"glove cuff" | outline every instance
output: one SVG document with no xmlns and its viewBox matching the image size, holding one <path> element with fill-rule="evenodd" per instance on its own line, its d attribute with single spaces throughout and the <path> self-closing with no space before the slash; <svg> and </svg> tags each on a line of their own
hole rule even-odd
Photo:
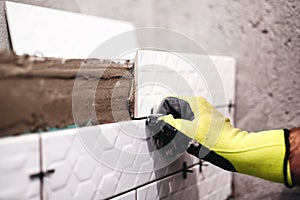
<svg viewBox="0 0 300 200">
<path fill-rule="evenodd" d="M 291 177 L 290 167 L 289 163 L 290 151 L 290 144 L 289 139 L 290 131 L 288 129 L 284 129 L 284 134 L 285 144 L 286 150 L 284 160 L 283 172 L 284 178 L 284 184 L 289 188 L 295 187 Z"/>
</svg>

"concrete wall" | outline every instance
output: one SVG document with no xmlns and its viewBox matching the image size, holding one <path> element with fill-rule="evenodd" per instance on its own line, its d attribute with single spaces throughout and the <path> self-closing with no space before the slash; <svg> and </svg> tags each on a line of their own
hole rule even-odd
<svg viewBox="0 0 300 200">
<path fill-rule="evenodd" d="M 253 1 L 243 0 L 239 1 L 235 0 L 220 1 L 214 0 L 195 0 L 187 1 L 171 0 L 159 1 L 113 0 L 109 1 L 99 0 L 66 0 L 62 1 L 54 0 L 41 1 L 37 0 L 17 1 L 22 2 L 106 17 L 131 21 L 138 27 L 149 26 L 158 26 L 173 29 L 183 33 L 199 42 L 211 54 L 218 54 L 236 57 L 238 66 L 237 83 L 236 117 L 237 127 L 251 131 L 288 127 L 300 126 L 300 21 L 300 0 L 267 0 Z M 239 199 L 294 199 L 300 195 L 297 189 L 289 190 L 281 185 L 237 174 L 235 178 L 235 196 Z M 4 13 L 4 1 L 0 0 L 0 49 L 9 49 L 8 37 Z"/>
</svg>

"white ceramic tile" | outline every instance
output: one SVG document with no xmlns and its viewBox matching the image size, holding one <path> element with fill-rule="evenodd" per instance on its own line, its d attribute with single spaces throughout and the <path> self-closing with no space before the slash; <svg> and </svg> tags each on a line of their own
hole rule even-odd
<svg viewBox="0 0 300 200">
<path fill-rule="evenodd" d="M 64 198 L 73 199 L 82 199 L 82 194 L 95 199 L 101 199 L 111 197 L 166 175 L 178 170 L 182 168 L 182 164 L 185 160 L 189 165 L 196 161 L 186 154 L 185 154 L 173 163 L 160 170 L 153 171 L 154 160 L 149 153 L 147 142 L 143 137 L 145 137 L 145 121 L 131 121 L 126 122 L 87 127 L 76 129 L 71 129 L 42 134 L 43 148 L 43 159 L 44 169 L 55 169 L 55 173 L 45 178 L 44 185 L 44 190 L 45 198 L 50 199 Z"/>
<path fill-rule="evenodd" d="M 136 192 L 135 190 L 130 192 L 129 192 L 114 198 L 111 199 L 113 200 L 136 200 Z"/>
<path fill-rule="evenodd" d="M 149 115 L 151 108 L 157 106 L 165 95 L 173 93 L 177 95 L 198 96 L 204 97 L 216 106 L 227 105 L 230 103 L 234 104 L 235 100 L 235 61 L 233 58 L 222 56 L 210 56 L 187 54 L 179 54 L 167 52 L 142 50 L 143 51 L 138 51 L 136 60 L 135 81 L 136 92 L 135 95 L 135 116 L 138 117 Z"/>
<path fill-rule="evenodd" d="M 113 37 L 121 33 L 132 30 L 134 29 L 134 25 L 128 22 L 79 14 L 70 12 L 46 8 L 30 5 L 11 2 L 6 2 L 6 13 L 8 21 L 10 36 L 12 42 L 13 50 L 18 54 L 26 54 L 50 57 L 73 58 L 88 58 L 93 51 L 103 43 L 109 40 Z M 126 46 L 136 45 L 137 43 L 136 36 L 131 35 L 125 39 L 122 45 Z M 113 53 L 108 51 L 108 50 L 95 57 L 108 59 L 111 58 L 116 58 L 117 55 L 112 57 L 104 54 L 108 52 Z M 135 54 L 131 54 L 124 57 L 133 59 Z M 121 45 L 117 45 L 114 50 L 116 52 Z M 120 53 L 124 53 L 122 49 Z"/>
<path fill-rule="evenodd" d="M 39 160 L 39 137 L 36 133 L 36 135 L 28 135 L 5 138 L 0 138 L 0 199 L 32 199 L 32 200 L 40 198 L 40 183 L 38 178 L 34 179 L 30 179 L 30 175 L 36 173 L 40 173 Z"/>
<path fill-rule="evenodd" d="M 227 197 L 231 194 L 232 182 L 232 173 L 221 169 L 209 163 L 205 162 L 206 167 L 205 165 L 203 168 L 202 176 L 201 180 L 198 184 L 200 193 L 200 199 L 227 199 Z"/>
<path fill-rule="evenodd" d="M 137 190 L 137 199 L 149 199 L 153 200 L 158 199 L 214 199 L 226 199 L 231 193 L 231 188 L 232 174 L 214 166 L 206 163 L 206 166 L 202 167 L 203 172 L 201 174 L 199 171 L 199 166 L 192 167 L 193 173 L 188 173 L 187 178 L 183 180 L 181 172 L 177 174 L 155 182 L 147 185 L 138 189 Z"/>
<path fill-rule="evenodd" d="M 200 182 L 199 166 L 196 166 L 191 168 L 192 171 L 193 169 L 193 173 L 188 173 L 186 179 L 184 179 L 182 173 L 178 173 L 174 175 L 155 182 L 147 185 L 138 189 L 137 190 L 137 199 L 147 199 L 151 200 L 160 199 L 199 199 L 199 190 L 197 184 L 199 180 Z"/>
<path fill-rule="evenodd" d="M 228 101 L 232 103 L 235 103 L 235 99 L 236 81 L 236 63 L 235 59 L 231 57 L 219 56 L 211 56 L 212 59 L 216 66 L 223 83 L 223 85 L 227 101 L 226 100 L 226 105 Z"/>
</svg>

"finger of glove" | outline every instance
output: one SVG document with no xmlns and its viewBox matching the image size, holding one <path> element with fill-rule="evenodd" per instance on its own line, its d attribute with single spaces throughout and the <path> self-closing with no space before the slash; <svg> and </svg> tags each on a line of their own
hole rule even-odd
<svg viewBox="0 0 300 200">
<path fill-rule="evenodd" d="M 182 116 L 180 117 L 176 117 L 178 116 L 174 115 L 175 111 L 177 111 L 177 113 L 185 113 L 185 110 L 190 110 L 190 111 L 196 119 L 199 115 L 208 114 L 217 110 L 203 97 L 189 96 L 177 96 L 179 97 L 171 96 L 166 96 L 162 102 L 161 106 L 164 107 L 168 107 L 167 111 L 168 112 L 162 113 L 166 115 L 168 114 L 172 114 L 176 120 L 176 118 L 188 119 L 192 120 L 191 118 Z M 174 109 L 176 104 L 169 100 L 172 99 L 176 101 L 181 103 L 176 103 L 180 105 L 181 105 L 181 110 L 179 109 Z M 187 105 L 187 109 L 182 105 Z M 163 111 L 165 110 L 160 110 Z"/>
<path fill-rule="evenodd" d="M 176 97 L 168 97 L 164 98 L 159 107 L 158 111 L 157 111 L 158 113 L 166 115 L 171 114 L 175 119 L 179 118 L 183 119 L 192 120 L 194 119 L 194 114 L 188 102 L 184 100 L 180 99 Z"/>
</svg>

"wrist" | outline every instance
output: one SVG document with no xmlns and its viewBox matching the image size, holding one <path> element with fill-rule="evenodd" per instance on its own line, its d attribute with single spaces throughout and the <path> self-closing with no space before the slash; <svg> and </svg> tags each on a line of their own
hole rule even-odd
<svg viewBox="0 0 300 200">
<path fill-rule="evenodd" d="M 290 141 L 290 156 L 289 160 L 291 172 L 292 179 L 293 181 L 296 185 L 300 185 L 300 128 L 294 128 L 290 130 L 289 143 Z"/>
</svg>

